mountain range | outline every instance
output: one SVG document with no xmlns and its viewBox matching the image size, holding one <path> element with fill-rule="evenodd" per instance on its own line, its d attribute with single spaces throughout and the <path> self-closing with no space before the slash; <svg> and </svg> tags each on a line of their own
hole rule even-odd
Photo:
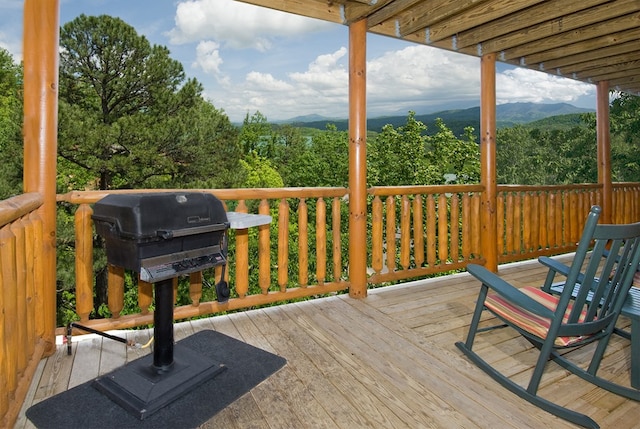
<svg viewBox="0 0 640 429">
<path fill-rule="evenodd" d="M 595 111 L 591 109 L 580 108 L 566 103 L 547 104 L 533 103 L 507 103 L 496 106 L 497 128 L 508 127 L 518 124 L 526 124 L 556 116 L 570 115 L 577 118 L 581 114 Z M 427 133 L 437 132 L 436 119 L 440 118 L 456 135 L 462 135 L 465 127 L 472 126 L 479 133 L 480 107 L 477 106 L 465 109 L 446 110 L 433 113 L 415 115 L 416 119 L 424 123 L 427 127 Z M 343 131 L 348 129 L 348 119 L 332 119 L 317 115 L 299 116 L 286 121 L 280 121 L 279 124 L 289 124 L 295 126 L 325 130 L 327 124 L 334 124 L 338 130 Z M 390 124 L 395 128 L 405 125 L 408 113 L 404 116 L 387 116 L 372 118 L 368 118 L 367 127 L 368 131 L 380 132 L 383 126 Z"/>
</svg>

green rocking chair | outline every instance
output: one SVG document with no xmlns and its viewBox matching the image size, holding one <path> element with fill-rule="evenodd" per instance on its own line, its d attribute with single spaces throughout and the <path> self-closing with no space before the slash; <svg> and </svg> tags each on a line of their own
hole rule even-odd
<svg viewBox="0 0 640 429">
<path fill-rule="evenodd" d="M 470 264 L 466 269 L 482 283 L 466 341 L 456 343 L 457 347 L 480 368 L 507 389 L 537 406 L 559 417 L 588 428 L 599 428 L 598 424 L 590 417 L 542 398 L 537 392 L 547 363 L 551 359 L 571 372 L 596 385 L 635 400 L 640 400 L 640 391 L 618 385 L 596 375 L 640 260 L 640 223 L 621 225 L 597 225 L 601 210 L 599 206 L 593 206 L 589 214 L 574 259 L 568 271 L 564 289 L 559 296 L 544 291 L 538 286 L 516 288 L 482 266 Z M 539 356 L 527 386 L 522 386 L 496 370 L 472 349 L 477 333 L 505 326 L 513 327 L 539 350 Z M 559 353 L 560 349 L 574 348 L 593 342 L 598 342 L 586 370 Z M 486 328 L 478 328 L 483 310 L 488 310 L 504 323 Z"/>
</svg>

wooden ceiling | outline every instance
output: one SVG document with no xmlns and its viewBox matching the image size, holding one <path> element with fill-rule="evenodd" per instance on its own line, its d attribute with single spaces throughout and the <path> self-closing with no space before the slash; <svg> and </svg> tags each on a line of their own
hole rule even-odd
<svg viewBox="0 0 640 429">
<path fill-rule="evenodd" d="M 476 56 L 495 52 L 499 61 L 593 84 L 608 80 L 610 89 L 640 95 L 640 0 L 545 0 L 323 0 L 239 0 L 244 2 L 305 16 L 347 25 L 366 18 L 369 32 Z"/>
</svg>

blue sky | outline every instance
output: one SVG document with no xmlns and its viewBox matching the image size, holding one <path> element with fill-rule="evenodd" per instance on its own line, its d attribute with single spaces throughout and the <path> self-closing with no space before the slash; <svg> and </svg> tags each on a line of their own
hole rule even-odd
<svg viewBox="0 0 640 429">
<path fill-rule="evenodd" d="M 80 14 L 93 15 L 106 14 L 119 17 L 155 44 L 167 46 L 173 58 L 182 62 L 187 76 L 197 78 L 204 86 L 204 94 L 216 107 L 225 111 L 232 121 L 240 123 L 246 115 L 259 111 L 272 121 L 282 120 L 302 115 L 317 114 L 332 118 L 346 118 L 348 113 L 348 27 L 282 13 L 230 0 L 61 0 L 61 26 Z M 409 110 L 427 113 L 453 108 L 465 108 L 479 105 L 479 59 L 434 48 L 407 43 L 386 37 L 369 35 L 367 41 L 367 112 L 370 117 L 395 114 L 406 115 Z M 595 86 L 532 71 L 499 64 L 497 68 L 497 103 L 515 102 L 566 103 L 595 110 Z M 0 5 L 0 47 L 7 49 L 17 61 L 22 59 L 22 0 L 1 0 Z"/>
</svg>

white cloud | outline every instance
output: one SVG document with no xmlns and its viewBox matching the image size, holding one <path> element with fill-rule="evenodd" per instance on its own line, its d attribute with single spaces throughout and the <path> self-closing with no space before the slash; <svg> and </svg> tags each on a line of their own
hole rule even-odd
<svg viewBox="0 0 640 429">
<path fill-rule="evenodd" d="M 497 103 L 500 104 L 511 102 L 533 102 L 537 103 L 564 102 L 570 103 L 582 96 L 593 94 L 595 86 L 569 79 L 555 76 L 545 73 L 523 68 L 515 68 L 496 75 L 496 95 Z"/>
<path fill-rule="evenodd" d="M 216 86 L 204 77 L 205 93 L 235 121 L 260 109 L 271 121 L 314 113 L 330 117 L 346 117 L 348 113 L 348 50 L 344 47 L 330 48 L 348 43 L 343 33 L 333 32 L 336 25 L 229 0 L 187 0 L 177 4 L 174 27 L 168 34 L 172 44 L 198 43 L 193 66 L 215 77 Z M 383 52 L 367 58 L 367 115 L 404 114 L 410 110 L 421 112 L 478 105 L 480 96 L 480 62 L 478 58 L 421 45 L 397 42 L 373 36 L 367 41 L 369 52 Z M 524 101 L 539 102 L 572 102 L 582 96 L 592 94 L 593 88 L 589 85 L 525 69 L 514 68 L 497 74 L 497 103 Z M 296 46 L 295 40 L 314 32 L 327 29 L 321 41 L 306 37 L 306 46 Z M 274 57 L 240 52 L 247 48 L 268 53 Z M 304 64 L 299 61 L 297 56 L 308 58 Z M 309 52 L 318 54 L 309 59 Z"/>
<path fill-rule="evenodd" d="M 285 119 L 309 113 L 315 113 L 330 117 L 346 117 L 348 110 L 348 73 L 345 65 L 339 61 L 346 55 L 346 48 L 340 48 L 336 52 L 320 55 L 309 64 L 306 71 L 290 73 L 280 80 L 271 74 L 252 71 L 246 74 L 243 81 L 235 82 L 227 87 L 207 92 L 206 96 L 214 100 L 223 100 L 225 110 L 232 120 L 238 120 L 248 113 L 252 114 L 258 110 L 272 120 Z"/>
<path fill-rule="evenodd" d="M 291 36 L 299 34 L 305 34 L 325 28 L 331 24 L 292 14 L 283 13 L 266 8 L 258 7 L 231 0 L 191 0 L 178 3 L 175 18 L 175 26 L 168 34 L 172 44 L 182 44 L 207 39 L 212 39 L 234 48 L 252 48 L 262 52 L 268 50 L 272 45 L 272 38 L 279 36 Z"/>
<path fill-rule="evenodd" d="M 339 62 L 347 54 L 347 49 L 342 47 L 334 53 L 320 55 L 310 64 L 305 72 L 295 72 L 288 74 L 292 81 L 296 83 L 301 87 L 317 90 L 337 91 L 346 90 L 345 82 L 348 82 L 348 71 L 346 67 Z"/>
<path fill-rule="evenodd" d="M 22 60 L 22 42 L 14 39 L 15 38 L 7 37 L 4 33 L 0 32 L 0 48 L 4 49 L 10 53 L 15 63 L 20 63 Z"/>
<path fill-rule="evenodd" d="M 261 73 L 253 71 L 247 74 L 245 82 L 247 86 L 247 88 L 256 91 L 264 91 L 270 93 L 282 91 L 291 91 L 296 90 L 294 86 L 284 81 L 276 79 L 270 74 Z"/>
<path fill-rule="evenodd" d="M 429 47 L 415 45 L 384 53 L 367 61 L 367 110 L 369 116 L 389 114 L 406 114 L 409 110 L 424 111 L 444 110 L 457 103 L 460 108 L 478 105 L 480 96 L 480 62 L 478 58 L 453 53 Z M 348 110 L 348 52 L 344 46 L 333 52 L 319 55 L 302 71 L 293 71 L 280 78 L 268 73 L 252 71 L 226 88 L 224 92 L 219 88 L 218 94 L 209 93 L 213 99 L 223 100 L 225 110 L 233 120 L 258 110 L 273 121 L 313 113 L 331 117 L 347 118 Z M 509 102 L 571 102 L 582 96 L 591 94 L 594 88 L 590 85 L 525 69 L 510 69 L 496 75 L 498 104 Z"/>
<path fill-rule="evenodd" d="M 382 56 L 368 60 L 367 68 L 367 78 L 369 110 L 374 113 L 392 112 L 414 110 L 418 107 L 435 106 L 441 105 L 445 101 L 470 101 L 479 99 L 479 60 L 473 57 L 457 54 L 434 48 L 420 45 L 412 45 L 400 50 L 386 52 Z"/>
<path fill-rule="evenodd" d="M 216 74 L 216 75 L 220 74 L 220 66 L 223 62 L 219 52 L 219 44 L 213 41 L 202 41 L 197 45 L 196 52 L 196 59 L 192 65 L 194 67 L 199 68 L 208 73 Z"/>
</svg>

